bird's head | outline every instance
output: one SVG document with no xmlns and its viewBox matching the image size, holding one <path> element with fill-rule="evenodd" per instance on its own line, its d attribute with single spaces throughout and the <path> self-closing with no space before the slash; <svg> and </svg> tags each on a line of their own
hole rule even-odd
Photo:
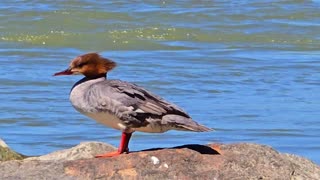
<svg viewBox="0 0 320 180">
<path fill-rule="evenodd" d="M 99 77 L 102 76 L 106 76 L 107 72 L 113 69 L 116 65 L 116 63 L 106 58 L 101 57 L 99 54 L 95 53 L 88 53 L 77 57 L 71 61 L 69 66 L 66 70 L 59 72 L 55 73 L 54 76 L 65 75 L 74 75 L 81 74 L 89 78 Z"/>
</svg>

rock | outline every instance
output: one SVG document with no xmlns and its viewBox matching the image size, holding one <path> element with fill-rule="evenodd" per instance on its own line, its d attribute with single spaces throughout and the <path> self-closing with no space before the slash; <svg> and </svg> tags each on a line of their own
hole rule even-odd
<svg viewBox="0 0 320 180">
<path fill-rule="evenodd" d="M 187 145 L 165 149 L 152 149 L 121 155 L 116 157 L 99 159 L 93 158 L 93 155 L 116 149 L 104 143 L 94 142 L 80 144 L 72 148 L 56 152 L 46 155 L 38 157 L 28 158 L 24 160 L 0 162 L 0 179 L 297 179 L 320 179 L 320 167 L 309 160 L 298 156 L 280 153 L 270 147 L 263 145 L 244 143 L 220 145 Z"/>
<path fill-rule="evenodd" d="M 125 179 L 129 178 L 136 179 L 320 179 L 320 167 L 308 160 L 295 156 L 290 156 L 289 159 L 287 154 L 281 154 L 267 146 L 243 143 L 241 144 L 221 145 L 220 147 L 223 154 L 219 155 L 215 150 L 208 148 L 213 145 L 206 146 L 196 145 L 187 145 L 170 149 L 149 150 L 120 156 L 115 158 L 102 159 L 100 160 L 95 159 L 74 161 L 66 163 L 65 173 L 77 177 L 84 177 L 88 179 L 103 178 Z"/>
<path fill-rule="evenodd" d="M 0 138 L 0 163 L 1 161 L 16 160 L 21 160 L 27 157 L 27 156 L 20 154 L 10 149 L 4 141 Z"/>
<path fill-rule="evenodd" d="M 54 152 L 49 154 L 36 157 L 31 157 L 24 160 L 38 160 L 57 161 L 62 160 L 66 161 L 79 159 L 83 159 L 94 158 L 95 155 L 111 151 L 115 151 L 117 149 L 116 148 L 110 145 L 104 143 L 96 142 L 83 142 L 78 145 L 69 149 L 62 150 Z"/>
</svg>

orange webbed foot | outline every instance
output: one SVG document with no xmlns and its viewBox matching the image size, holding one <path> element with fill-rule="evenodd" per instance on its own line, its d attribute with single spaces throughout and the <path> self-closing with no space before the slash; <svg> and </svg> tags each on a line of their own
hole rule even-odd
<svg viewBox="0 0 320 180">
<path fill-rule="evenodd" d="M 96 158 L 102 158 L 113 157 L 118 156 L 124 153 L 128 154 L 129 153 L 129 149 L 127 148 L 126 150 L 122 152 L 118 150 L 119 151 L 110 152 L 102 154 L 99 154 L 94 157 Z"/>
<path fill-rule="evenodd" d="M 132 132 L 130 133 L 122 132 L 122 134 L 120 144 L 118 150 L 119 151 L 112 152 L 108 152 L 108 153 L 96 155 L 95 158 L 101 158 L 114 157 L 124 153 L 129 153 L 129 151 L 128 144 L 132 134 Z"/>
<path fill-rule="evenodd" d="M 94 157 L 97 158 L 101 158 L 114 157 L 120 155 L 121 154 L 123 154 L 117 151 L 114 152 L 110 152 L 103 154 L 99 154 Z"/>
</svg>

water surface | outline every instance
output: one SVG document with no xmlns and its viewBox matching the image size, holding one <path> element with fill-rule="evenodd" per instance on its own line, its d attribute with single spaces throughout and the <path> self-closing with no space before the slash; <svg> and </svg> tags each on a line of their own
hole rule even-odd
<svg viewBox="0 0 320 180">
<path fill-rule="evenodd" d="M 182 107 L 197 121 L 217 131 L 208 133 L 170 132 L 162 134 L 135 133 L 130 146 L 130 150 L 141 150 L 147 148 L 176 146 L 191 143 L 203 144 L 213 142 L 224 143 L 251 142 L 269 145 L 282 152 L 299 154 L 320 164 L 320 105 L 319 101 L 320 57 L 320 14 L 318 1 L 185 1 L 181 2 L 157 1 L 143 1 L 137 2 L 117 1 L 101 2 L 89 0 L 75 1 L 2 1 L 0 5 L 0 85 L 0 136 L 14 149 L 27 155 L 38 155 L 73 146 L 83 141 L 102 141 L 118 146 L 120 132 L 107 128 L 80 114 L 73 109 L 68 99 L 70 88 L 81 76 L 65 77 L 52 77 L 53 73 L 65 69 L 72 58 L 81 54 L 94 51 L 117 62 L 119 67 L 109 74 L 110 78 L 134 82 Z"/>
</svg>

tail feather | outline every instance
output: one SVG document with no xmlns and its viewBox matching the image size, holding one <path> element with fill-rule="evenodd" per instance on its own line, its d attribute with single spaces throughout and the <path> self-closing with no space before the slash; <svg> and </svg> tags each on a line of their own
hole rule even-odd
<svg viewBox="0 0 320 180">
<path fill-rule="evenodd" d="M 163 117 L 162 121 L 165 121 L 162 123 L 169 124 L 174 128 L 174 129 L 186 131 L 203 132 L 213 131 L 214 130 L 203 125 L 199 124 L 190 118 L 188 118 L 178 115 L 167 115 Z"/>
<path fill-rule="evenodd" d="M 209 128 L 203 125 L 197 123 L 197 125 L 195 126 L 189 126 L 181 125 L 183 128 L 189 131 L 200 132 L 206 132 L 213 131 L 213 129 L 211 128 Z"/>
</svg>

